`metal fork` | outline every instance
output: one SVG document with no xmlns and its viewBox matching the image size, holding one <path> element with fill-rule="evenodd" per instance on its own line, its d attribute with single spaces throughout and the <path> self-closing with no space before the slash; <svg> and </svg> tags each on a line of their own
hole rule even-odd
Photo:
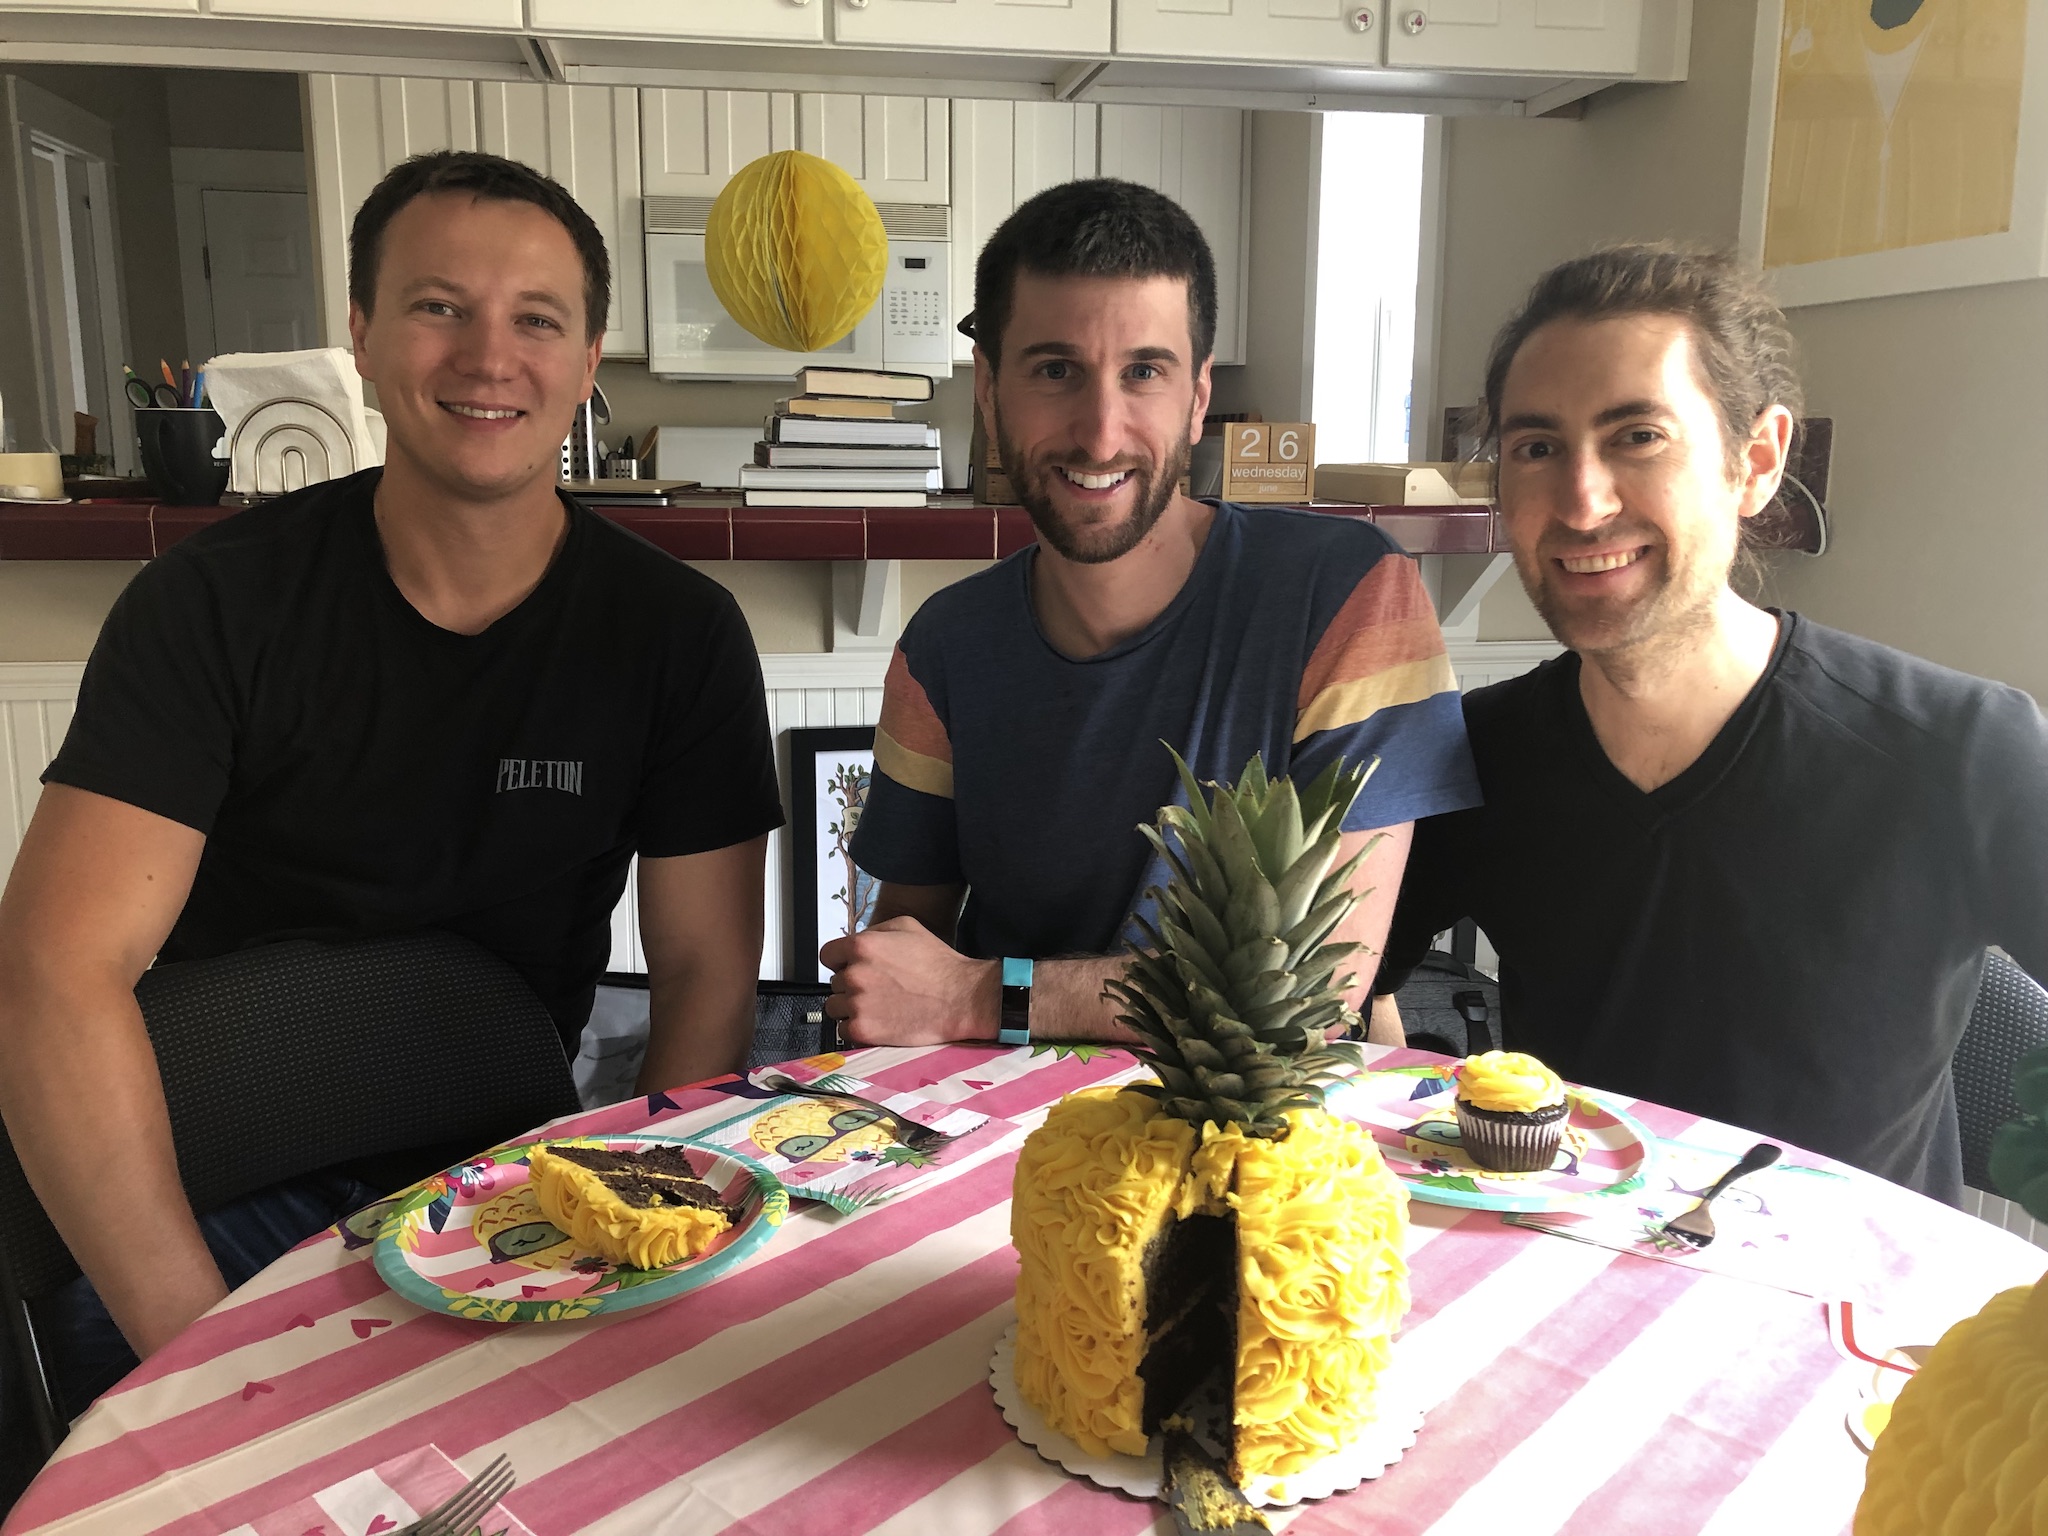
<svg viewBox="0 0 2048 1536">
<path fill-rule="evenodd" d="M 483 1516 L 509 1492 L 517 1480 L 507 1456 L 501 1455 L 463 1489 L 410 1524 L 399 1529 L 393 1536 L 461 1536 L 480 1522 Z"/>
<path fill-rule="evenodd" d="M 914 1151 L 928 1151 L 953 1139 L 953 1134 L 913 1121 L 884 1105 L 857 1095 L 801 1083 L 781 1074 L 769 1074 L 760 1079 L 762 1085 L 775 1092 L 850 1103 L 870 1110 L 886 1118 L 894 1128 L 894 1140 Z"/>
<path fill-rule="evenodd" d="M 1696 1206 L 1669 1221 L 1658 1231 L 1701 1250 L 1714 1241 L 1715 1229 L 1708 1207 L 1713 1200 L 1739 1179 L 1774 1164 L 1782 1152 L 1775 1144 L 1759 1143 L 1750 1148 L 1741 1159 L 1706 1190 Z"/>
</svg>

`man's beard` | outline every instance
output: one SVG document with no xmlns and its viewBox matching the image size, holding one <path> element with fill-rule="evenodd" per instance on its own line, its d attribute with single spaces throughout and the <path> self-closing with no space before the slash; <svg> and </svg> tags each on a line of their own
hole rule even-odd
<svg viewBox="0 0 2048 1536">
<path fill-rule="evenodd" d="M 1130 466 L 1134 503 L 1129 515 L 1116 523 L 1078 527 L 1064 520 L 1052 498 L 1049 482 L 1056 472 L 1055 465 L 1033 466 L 1003 432 L 998 409 L 993 424 L 1001 465 L 1019 501 L 1031 519 L 1040 539 L 1064 559 L 1081 564 L 1101 564 L 1116 560 L 1137 546 L 1159 521 L 1187 470 L 1191 452 L 1190 433 L 1184 429 L 1175 448 L 1157 469 L 1142 464 Z M 1076 463 L 1063 466 L 1088 473 L 1115 473 Z"/>
<path fill-rule="evenodd" d="M 1653 589 L 1631 600 L 1566 601 L 1547 580 L 1554 558 L 1571 556 L 1573 549 L 1546 544 L 1537 551 L 1535 574 L 1518 556 L 1516 569 L 1534 606 L 1559 643 L 1583 656 L 1626 668 L 1672 647 L 1690 644 L 1694 637 L 1711 627 L 1717 592 L 1727 579 L 1725 570 L 1716 577 L 1695 558 L 1679 563 L 1669 543 L 1646 539 L 1653 555 L 1664 562 L 1663 580 Z M 1611 542 L 1614 535 L 1608 533 L 1599 542 Z"/>
</svg>

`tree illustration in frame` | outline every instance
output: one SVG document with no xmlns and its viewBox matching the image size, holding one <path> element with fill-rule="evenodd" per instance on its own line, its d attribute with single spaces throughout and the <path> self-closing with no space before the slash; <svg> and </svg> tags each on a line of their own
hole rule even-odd
<svg viewBox="0 0 2048 1536">
<path fill-rule="evenodd" d="M 872 776 L 872 765 L 844 760 L 832 765 L 823 785 L 834 816 L 825 829 L 831 839 L 830 850 L 836 861 L 835 874 L 838 884 L 832 898 L 843 904 L 845 913 L 843 934 L 858 932 L 871 921 L 878 892 L 878 882 L 856 866 L 849 848 L 864 807 Z"/>
<path fill-rule="evenodd" d="M 827 979 L 817 961 L 818 946 L 843 934 L 857 932 L 873 920 L 880 884 L 854 864 L 850 848 L 864 808 L 873 770 L 873 727 L 796 728 L 788 732 L 791 822 L 786 835 L 789 856 L 791 940 L 785 979 L 804 983 Z"/>
</svg>

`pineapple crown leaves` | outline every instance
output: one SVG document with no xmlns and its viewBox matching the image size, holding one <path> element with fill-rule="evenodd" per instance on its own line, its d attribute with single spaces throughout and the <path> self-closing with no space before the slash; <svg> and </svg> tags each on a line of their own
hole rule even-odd
<svg viewBox="0 0 2048 1536">
<path fill-rule="evenodd" d="M 1333 764 L 1303 790 L 1287 778 L 1271 779 L 1255 755 L 1235 785 L 1210 784 L 1208 794 L 1180 755 L 1172 753 L 1188 802 L 1163 808 L 1155 825 L 1139 828 L 1170 869 L 1167 887 L 1147 889 L 1157 904 L 1157 921 L 1138 920 L 1123 978 L 1107 983 L 1104 994 L 1122 1006 L 1119 1017 L 1142 1041 L 1134 1053 L 1151 1066 L 1159 1082 L 1135 1087 L 1160 1099 L 1167 1113 L 1194 1123 L 1239 1123 L 1258 1136 L 1282 1136 L 1288 1109 L 1320 1107 L 1323 1091 L 1351 1061 L 1325 1045 L 1325 1037 L 1358 1021 L 1343 997 L 1344 964 L 1364 946 L 1330 939 L 1357 900 L 1350 883 L 1376 840 L 1338 868 L 1343 818 L 1377 765 Z"/>
</svg>

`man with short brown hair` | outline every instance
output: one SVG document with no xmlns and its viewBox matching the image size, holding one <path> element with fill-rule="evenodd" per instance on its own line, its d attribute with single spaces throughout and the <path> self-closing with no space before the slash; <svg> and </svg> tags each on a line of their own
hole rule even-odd
<svg viewBox="0 0 2048 1536">
<path fill-rule="evenodd" d="M 1781 1137 L 1953 1202 L 1961 1196 L 1960 1156 L 1949 1064 L 1969 1014 L 1987 945 L 2000 945 L 2036 977 L 2048 976 L 2048 726 L 2025 695 L 1747 601 L 1728 584 L 1745 522 L 1768 506 L 1779 486 L 1801 400 L 1782 314 L 1732 260 L 1659 245 L 1603 250 L 1546 273 L 1494 344 L 1485 397 L 1499 445 L 1498 500 L 1523 585 L 1568 653 L 1524 676 L 1468 694 L 1463 703 L 1486 804 L 1420 824 L 1377 991 L 1394 992 L 1435 934 L 1470 915 L 1498 948 L 1505 1040 L 1571 1078 Z"/>
<path fill-rule="evenodd" d="M 88 1278 L 54 1299 L 47 1323 L 61 1405 L 71 1415 L 279 1252 L 382 1189 L 340 1173 L 299 1180 L 197 1220 L 181 1189 L 161 1083 L 132 989 L 152 960 L 202 959 L 285 938 L 341 940 L 433 928 L 465 935 L 521 971 L 573 1050 L 611 947 L 609 920 L 636 852 L 653 1030 L 643 1082 L 654 1088 L 731 1070 L 742 1061 L 753 1018 L 766 833 L 781 820 L 759 665 L 743 617 L 724 590 L 558 492 L 559 444 L 594 383 L 610 273 L 597 230 L 563 189 L 527 167 L 486 155 L 442 154 L 405 162 L 370 195 L 354 223 L 350 327 L 359 372 L 376 384 L 389 435 L 386 465 L 243 512 L 191 537 L 145 567 L 114 607 L 85 672 L 78 708 L 0 902 L 0 1108 L 25 1171 Z"/>
<path fill-rule="evenodd" d="M 976 264 L 976 404 L 1039 538 L 1031 548 L 932 597 L 906 628 L 885 682 L 872 786 L 852 852 L 883 884 L 875 925 L 824 947 L 836 990 L 826 1007 L 861 1044 L 1114 1038 L 1118 1027 L 1102 984 L 1124 966 L 1123 941 L 1167 873 L 1137 829 L 1180 791 L 1168 744 L 1205 780 L 1235 781 L 1256 752 L 1269 773 L 1309 779 L 1339 760 L 1380 765 L 1345 819 L 1342 860 L 1372 847 L 1353 882 L 1362 899 L 1340 936 L 1379 945 L 1415 817 L 1475 802 L 1449 658 L 1415 565 L 1373 525 L 1307 510 L 1197 501 L 1178 490 L 1208 403 L 1216 307 L 1213 261 L 1186 211 L 1155 190 L 1104 178 L 1058 185 L 1023 204 L 992 236 Z"/>
</svg>

